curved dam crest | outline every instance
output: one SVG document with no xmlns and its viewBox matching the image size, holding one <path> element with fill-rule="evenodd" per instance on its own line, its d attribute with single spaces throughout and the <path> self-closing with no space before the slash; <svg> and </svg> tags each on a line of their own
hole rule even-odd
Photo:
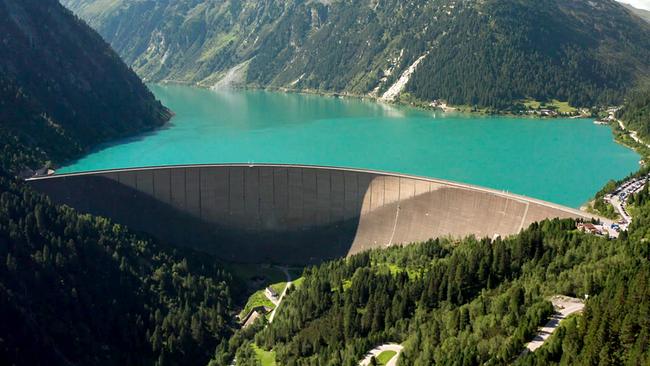
<svg viewBox="0 0 650 366">
<path fill-rule="evenodd" d="M 357 253 L 367 249 L 423 241 L 437 237 L 474 235 L 480 237 L 508 236 L 517 233 L 534 222 L 550 218 L 576 218 L 591 219 L 592 215 L 570 208 L 522 196 L 470 185 L 434 179 L 367 170 L 297 165 L 259 165 L 229 164 L 213 165 L 173 166 L 103 171 L 51 176 L 27 180 L 33 188 L 50 196 L 54 202 L 71 206 L 81 212 L 107 217 L 132 228 L 152 235 L 167 243 L 190 247 L 211 253 L 225 260 L 240 262 L 268 262 L 292 264 L 306 264 Z"/>
</svg>

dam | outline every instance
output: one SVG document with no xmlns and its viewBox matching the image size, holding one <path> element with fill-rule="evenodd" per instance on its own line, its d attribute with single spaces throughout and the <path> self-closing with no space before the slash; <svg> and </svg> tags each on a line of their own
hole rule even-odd
<svg viewBox="0 0 650 366">
<path fill-rule="evenodd" d="M 439 237 L 460 237 L 470 235 L 481 237 L 507 236 L 517 233 L 534 222 L 550 218 L 575 218 L 589 220 L 592 215 L 566 207 L 526 197 L 485 188 L 442 180 L 367 170 L 314 166 L 259 164 L 219 164 L 154 167 L 56 175 L 31 179 L 27 182 L 36 190 L 49 195 L 53 202 L 70 206 L 81 212 L 107 217 L 114 221 L 173 245 L 189 247 L 216 255 L 223 260 L 252 263 L 267 262 L 289 264 L 307 264 L 360 252 L 369 249 L 422 241 Z"/>
</svg>

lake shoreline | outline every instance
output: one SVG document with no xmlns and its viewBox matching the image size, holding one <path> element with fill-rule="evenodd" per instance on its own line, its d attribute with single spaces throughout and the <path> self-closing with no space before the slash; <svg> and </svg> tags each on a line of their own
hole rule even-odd
<svg viewBox="0 0 650 366">
<path fill-rule="evenodd" d="M 261 86 L 249 85 L 243 85 L 241 86 L 234 86 L 228 90 L 239 91 L 256 90 L 291 94 L 314 95 L 335 98 L 346 98 L 372 102 L 391 106 L 406 107 L 429 111 L 437 111 L 445 113 L 457 113 L 484 116 L 526 118 L 543 120 L 554 119 L 594 119 L 597 117 L 582 115 L 564 115 L 546 116 L 535 114 L 519 114 L 503 111 L 486 112 L 480 110 L 476 111 L 457 105 L 446 105 L 443 107 L 435 107 L 428 105 L 434 102 L 427 102 L 421 101 L 421 103 L 404 102 L 399 100 L 390 102 L 381 100 L 380 97 L 368 95 L 345 92 L 337 92 L 308 89 L 295 89 L 284 87 Z M 219 90 L 210 85 L 170 80 L 153 82 L 148 80 L 146 84 L 175 85 L 193 87 L 210 90 Z"/>
</svg>

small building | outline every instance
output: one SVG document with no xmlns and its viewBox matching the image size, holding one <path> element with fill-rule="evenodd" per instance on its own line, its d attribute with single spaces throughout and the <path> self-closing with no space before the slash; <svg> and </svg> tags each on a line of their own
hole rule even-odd
<svg viewBox="0 0 650 366">
<path fill-rule="evenodd" d="M 540 111 L 540 115 L 543 116 L 550 117 L 554 117 L 558 115 L 559 114 L 555 111 L 550 109 L 541 109 Z"/>
<path fill-rule="evenodd" d="M 594 225 L 590 223 L 582 223 L 577 225 L 578 229 L 584 232 L 596 235 L 600 235 L 601 234 L 601 230 L 599 229 Z"/>
<path fill-rule="evenodd" d="M 34 177 L 38 177 L 49 176 L 53 175 L 55 172 L 54 170 L 46 167 L 45 167 L 39 169 L 34 172 Z"/>
<path fill-rule="evenodd" d="M 55 172 L 56 171 L 50 168 L 44 167 L 36 170 L 34 170 L 27 168 L 23 170 L 19 173 L 18 177 L 22 179 L 26 179 L 38 177 L 50 176 L 54 174 Z"/>
<path fill-rule="evenodd" d="M 269 287 L 271 286 L 267 287 L 265 291 L 268 298 L 273 299 L 277 300 L 279 296 L 277 292 L 271 287 Z"/>
<path fill-rule="evenodd" d="M 241 319 L 242 327 L 242 328 L 246 328 L 253 324 L 257 319 L 264 315 L 268 314 L 272 309 L 268 307 L 264 306 L 256 306 L 249 311 L 243 319 Z"/>
</svg>

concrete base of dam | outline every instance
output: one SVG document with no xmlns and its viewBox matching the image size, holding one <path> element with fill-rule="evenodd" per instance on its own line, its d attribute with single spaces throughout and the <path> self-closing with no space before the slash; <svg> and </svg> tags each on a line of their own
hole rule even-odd
<svg viewBox="0 0 650 366">
<path fill-rule="evenodd" d="M 28 180 L 29 184 L 37 190 L 49 195 L 54 202 L 71 206 L 81 212 L 107 217 L 173 245 L 187 246 L 214 254 L 222 259 L 239 262 L 268 262 L 292 264 L 318 263 L 322 260 L 350 255 L 367 249 L 423 241 L 437 237 L 474 235 L 478 237 L 506 236 L 517 233 L 534 222 L 549 218 L 574 218 L 591 219 L 592 215 L 573 209 L 525 197 L 473 186 L 440 180 L 362 170 L 307 166 L 279 165 L 199 165 L 117 170 L 53 176 Z"/>
</svg>

